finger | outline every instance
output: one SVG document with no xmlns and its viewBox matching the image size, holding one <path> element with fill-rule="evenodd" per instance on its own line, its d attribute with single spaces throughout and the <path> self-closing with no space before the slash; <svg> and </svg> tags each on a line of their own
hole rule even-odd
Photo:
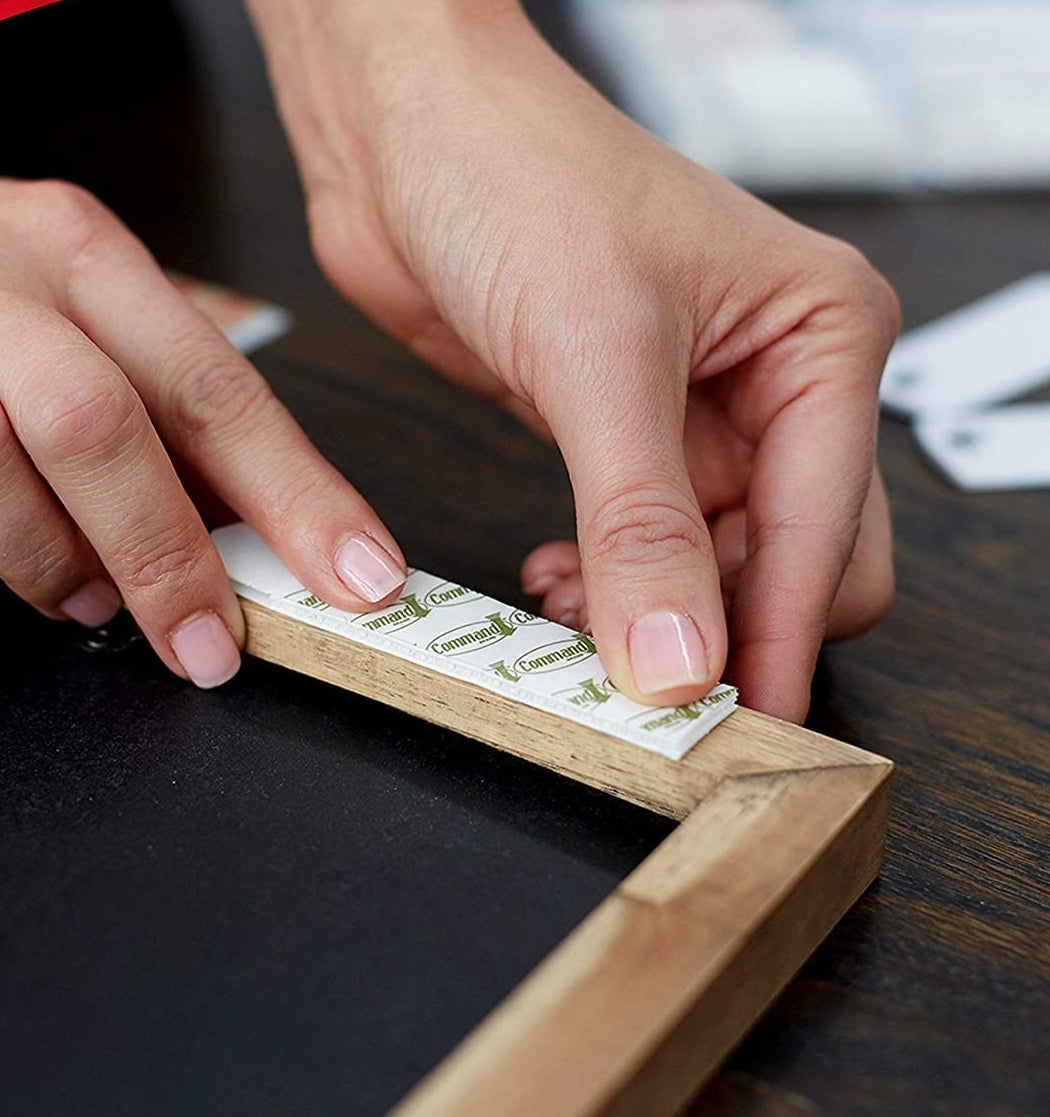
<svg viewBox="0 0 1050 1117">
<path fill-rule="evenodd" d="M 522 571 L 522 581 L 525 592 L 542 597 L 541 615 L 580 631 L 589 629 L 589 619 L 579 549 L 576 543 L 568 541 L 556 541 L 537 547 L 524 561 Z"/>
<path fill-rule="evenodd" d="M 733 593 L 742 566 L 746 559 L 746 511 L 742 507 L 728 510 L 709 522 L 716 557 L 716 561 L 723 589 Z"/>
<path fill-rule="evenodd" d="M 72 619 L 92 628 L 110 621 L 121 607 L 121 599 L 93 549 L 69 517 L 22 448 L 4 409 L 0 406 L 0 540 L 0 579 L 16 594 L 52 619 Z"/>
<path fill-rule="evenodd" d="M 577 574 L 558 583 L 545 595 L 541 608 L 542 615 L 568 627 L 577 629 L 581 628 L 581 617 L 585 607 L 585 593 L 582 575 Z"/>
<path fill-rule="evenodd" d="M 811 361 L 810 387 L 791 396 L 773 415 L 760 440 L 751 475 L 747 508 L 747 557 L 741 569 L 733 610 L 731 679 L 737 683 L 745 704 L 787 720 L 802 721 L 808 708 L 810 682 L 831 609 L 853 549 L 872 470 L 875 438 L 876 400 L 867 355 L 857 352 Z"/>
<path fill-rule="evenodd" d="M 683 453 L 685 382 L 650 363 L 660 347 L 656 345 L 640 359 L 640 368 L 629 368 L 613 387 L 570 381 L 559 414 L 546 414 L 566 461 L 576 497 L 578 534 L 590 619 L 605 669 L 619 688 L 636 699 L 664 704 L 686 703 L 703 695 L 717 680 L 724 662 L 726 643 L 724 614 L 712 544 L 690 483 Z M 592 390 L 583 396 L 581 386 Z"/>
<path fill-rule="evenodd" d="M 187 497 L 137 395 L 117 367 L 60 314 L 38 307 L 0 317 L 0 363 L 11 370 L 5 404 L 13 429 L 35 465 L 94 548 L 153 647 L 171 669 L 206 688 L 226 681 L 239 667 L 238 645 L 243 641 L 243 618 L 220 561 L 197 513 Z"/>
<path fill-rule="evenodd" d="M 693 489 L 709 528 L 722 510 L 736 506 L 742 506 L 746 496 L 748 474 L 753 454 L 753 447 L 740 436 L 726 418 L 725 411 L 717 397 L 718 387 L 707 380 L 690 385 L 686 413 L 684 443 L 686 460 Z"/>
<path fill-rule="evenodd" d="M 876 470 L 865 502 L 855 546 L 830 612 L 826 640 L 843 640 L 858 636 L 872 627 L 886 615 L 892 603 L 894 591 L 894 580 L 892 550 L 892 531 L 888 500 L 880 472 Z"/>
<path fill-rule="evenodd" d="M 829 641 L 850 639 L 868 630 L 885 616 L 892 602 L 894 585 L 892 554 L 892 535 L 888 502 L 881 477 L 876 470 L 865 504 L 855 546 L 829 613 L 825 637 Z M 722 514 L 710 525 L 724 594 L 732 601 L 746 556 L 746 515 L 744 509 L 735 509 Z"/>
<path fill-rule="evenodd" d="M 230 346 L 222 334 L 173 287 L 141 244 L 104 212 L 87 217 L 96 224 L 91 250 L 81 251 L 76 266 L 59 273 L 73 319 L 103 350 L 114 358 L 134 384 L 165 443 L 211 487 L 219 499 L 254 527 L 310 589 L 334 604 L 356 611 L 372 608 L 394 597 L 408 576 L 405 561 L 395 541 L 361 495 L 320 455 L 256 370 Z"/>
<path fill-rule="evenodd" d="M 558 583 L 580 573 L 581 565 L 578 546 L 575 542 L 564 540 L 543 544 L 533 550 L 526 558 L 522 565 L 521 576 L 522 588 L 525 593 L 535 596 L 543 596 Z"/>
</svg>

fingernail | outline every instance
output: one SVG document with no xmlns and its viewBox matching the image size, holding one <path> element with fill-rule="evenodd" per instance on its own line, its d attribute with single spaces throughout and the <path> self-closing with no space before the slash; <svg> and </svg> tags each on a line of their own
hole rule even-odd
<svg viewBox="0 0 1050 1117">
<path fill-rule="evenodd" d="M 531 581 L 523 585 L 523 591 L 526 595 L 539 597 L 544 595 L 555 585 L 561 580 L 557 574 L 548 573 L 536 577 Z"/>
<path fill-rule="evenodd" d="M 226 626 L 217 615 L 211 612 L 205 612 L 188 619 L 172 632 L 169 638 L 172 649 L 189 678 L 199 687 L 206 689 L 216 687 L 229 680 L 237 671 L 240 665 L 240 654 L 234 639 Z"/>
<path fill-rule="evenodd" d="M 705 683 L 708 677 L 707 655 L 705 645 L 694 621 L 688 616 L 668 611 L 650 614 L 641 618 L 631 627 L 628 638 L 628 648 L 635 684 L 643 694 L 652 694 L 684 686 Z"/>
<path fill-rule="evenodd" d="M 568 610 L 559 617 L 557 623 L 566 627 L 573 629 L 578 629 L 580 616 L 579 612 L 575 610 Z"/>
<path fill-rule="evenodd" d="M 99 627 L 111 620 L 119 611 L 122 605 L 121 597 L 114 586 L 104 578 L 97 578 L 91 580 L 60 603 L 58 608 L 73 620 L 89 628 Z"/>
<path fill-rule="evenodd" d="M 406 583 L 407 574 L 384 548 L 366 534 L 354 533 L 342 544 L 335 557 L 335 568 L 342 581 L 357 595 L 367 601 L 378 602 Z"/>
</svg>

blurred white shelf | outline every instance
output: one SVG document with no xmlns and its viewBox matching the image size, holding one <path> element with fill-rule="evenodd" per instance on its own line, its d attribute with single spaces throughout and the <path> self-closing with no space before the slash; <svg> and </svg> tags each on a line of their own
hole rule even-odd
<svg viewBox="0 0 1050 1117">
<path fill-rule="evenodd" d="M 576 30 L 608 74 L 620 102 L 638 121 L 691 158 L 732 179 L 758 190 L 1039 188 L 1050 185 L 1050 0 L 571 0 Z"/>
</svg>

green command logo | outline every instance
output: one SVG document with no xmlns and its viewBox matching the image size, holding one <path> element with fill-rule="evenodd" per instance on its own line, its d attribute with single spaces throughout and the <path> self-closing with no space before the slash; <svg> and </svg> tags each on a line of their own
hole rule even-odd
<svg viewBox="0 0 1050 1117">
<path fill-rule="evenodd" d="M 543 645 L 523 654 L 510 667 L 502 660 L 489 665 L 490 670 L 500 677 L 512 682 L 519 682 L 524 675 L 551 672 L 582 661 L 597 653 L 592 637 L 581 634 L 574 637 Z M 597 701 L 607 700 L 607 694 Z M 600 686 L 589 679 L 592 686 Z M 560 694 L 567 695 L 571 692 L 567 691 Z M 528 617 L 532 614 L 519 614 Z M 573 691 L 580 688 L 574 686 Z"/>
<path fill-rule="evenodd" d="M 364 615 L 355 622 L 374 632 L 389 632 L 402 629 L 429 615 L 430 610 L 420 602 L 414 593 L 404 597 L 394 604 L 378 612 Z"/>
<path fill-rule="evenodd" d="M 733 690 L 728 690 L 720 693 L 708 695 L 690 704 L 663 710 L 645 710 L 629 719 L 631 723 L 636 724 L 644 730 L 653 732 L 672 727 L 680 723 L 698 719 L 705 710 L 733 698 Z"/>
<path fill-rule="evenodd" d="M 600 682 L 593 679 L 587 679 L 570 688 L 557 692 L 555 696 L 578 708 L 590 708 L 599 706 L 606 702 L 617 690 L 607 678 Z"/>
<path fill-rule="evenodd" d="M 331 607 L 329 603 L 306 590 L 296 590 L 295 592 L 286 595 L 286 599 L 290 599 L 296 604 L 319 611 L 325 611 Z"/>
<path fill-rule="evenodd" d="M 522 627 L 549 623 L 543 618 L 519 609 L 512 613 L 510 618 L 515 627 Z"/>
<path fill-rule="evenodd" d="M 423 603 L 429 609 L 435 609 L 473 602 L 481 600 L 481 595 L 458 584 L 446 581 L 435 587 L 424 596 Z"/>
<path fill-rule="evenodd" d="M 498 642 L 513 634 L 520 625 L 515 619 L 519 613 L 513 613 L 508 616 L 495 612 L 479 620 L 456 628 L 433 638 L 427 649 L 440 655 L 453 656 L 465 654 L 478 648 L 482 648 Z"/>
<path fill-rule="evenodd" d="M 596 654 L 596 648 L 593 638 L 585 634 L 578 635 L 543 645 L 523 654 L 515 661 L 513 670 L 521 674 L 541 674 L 562 669 L 582 661 Z"/>
</svg>

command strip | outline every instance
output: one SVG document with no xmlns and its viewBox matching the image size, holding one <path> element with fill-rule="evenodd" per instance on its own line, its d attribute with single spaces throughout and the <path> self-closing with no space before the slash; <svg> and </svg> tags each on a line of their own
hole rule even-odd
<svg viewBox="0 0 1050 1117">
<path fill-rule="evenodd" d="M 696 702 L 677 707 L 654 707 L 635 702 L 618 691 L 603 670 L 593 638 L 420 570 L 411 569 L 400 598 L 392 604 L 373 612 L 355 613 L 339 610 L 307 590 L 249 525 L 240 523 L 218 529 L 211 534 L 236 592 L 242 597 L 311 626 L 416 663 L 600 731 L 672 759 L 678 759 L 736 708 L 737 690 L 722 683 Z"/>
</svg>

